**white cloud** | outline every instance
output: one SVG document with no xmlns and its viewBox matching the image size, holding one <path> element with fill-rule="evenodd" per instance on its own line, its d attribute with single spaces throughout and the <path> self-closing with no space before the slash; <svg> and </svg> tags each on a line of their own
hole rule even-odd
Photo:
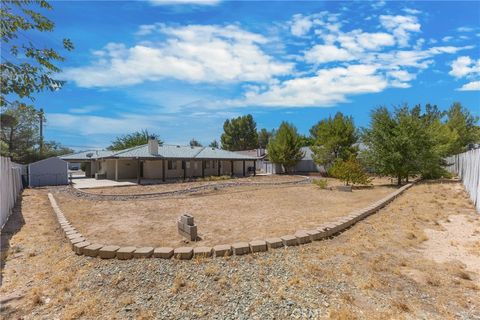
<svg viewBox="0 0 480 320">
<path fill-rule="evenodd" d="M 92 112 L 97 111 L 102 109 L 102 107 L 94 105 L 86 105 L 88 106 L 84 106 L 75 108 L 70 108 L 69 111 L 70 113 L 79 114 L 87 114 Z"/>
<path fill-rule="evenodd" d="M 398 15 L 394 16 L 390 15 L 380 15 L 380 21 L 381 25 L 388 30 L 393 32 L 393 34 L 397 40 L 398 44 L 403 47 L 407 46 L 409 41 L 411 32 L 419 32 L 421 27 L 416 16 L 406 16 Z"/>
<path fill-rule="evenodd" d="M 302 36 L 308 33 L 312 27 L 313 23 L 310 17 L 301 15 L 302 14 L 297 14 L 293 16 L 293 20 L 291 25 L 290 28 L 291 33 L 296 36 Z"/>
<path fill-rule="evenodd" d="M 480 91 L 480 81 L 473 81 L 463 85 L 462 87 L 457 90 L 459 91 Z"/>
<path fill-rule="evenodd" d="M 451 36 L 446 36 L 442 38 L 443 43 L 444 42 L 448 42 L 452 40 L 454 38 Z"/>
<path fill-rule="evenodd" d="M 474 31 L 474 28 L 469 27 L 465 27 L 465 26 L 463 27 L 458 27 L 456 30 L 459 32 L 470 32 Z"/>
<path fill-rule="evenodd" d="M 268 43 L 268 39 L 260 35 L 246 31 L 236 26 L 192 25 L 175 28 L 159 24 L 152 28 L 142 27 L 140 31 L 149 33 L 158 32 L 168 37 L 166 41 L 159 43 L 146 43 L 128 47 L 120 43 L 110 43 L 102 50 L 96 52 L 97 60 L 89 66 L 66 69 L 63 75 L 65 79 L 75 81 L 78 86 L 85 87 L 108 87 L 137 84 L 147 81 L 153 81 L 167 77 L 192 82 L 239 82 L 243 81 L 262 82 L 270 81 L 272 77 L 289 73 L 294 65 L 277 61 L 261 50 L 260 45 Z"/>
<path fill-rule="evenodd" d="M 422 11 L 415 9 L 409 8 L 406 8 L 402 9 L 402 11 L 408 14 L 414 15 L 422 13 L 420 12 Z"/>
<path fill-rule="evenodd" d="M 460 78 L 474 74 L 479 75 L 480 73 L 480 59 L 476 60 L 477 61 L 473 60 L 468 56 L 461 56 L 451 63 L 451 70 L 449 74 L 457 78 Z"/>
<path fill-rule="evenodd" d="M 470 82 L 465 84 L 461 87 L 456 90 L 460 91 L 475 91 L 480 90 L 480 80 L 479 82 L 480 74 L 480 59 L 475 60 L 467 56 L 460 56 L 450 64 L 451 68 L 449 74 L 458 79 L 464 78 L 470 80 Z"/>
<path fill-rule="evenodd" d="M 266 92 L 247 92 L 243 101 L 233 101 L 232 105 L 246 105 L 280 107 L 313 107 L 334 105 L 334 104 L 347 101 L 347 95 L 379 92 L 387 87 L 387 81 L 382 77 L 376 74 L 376 68 L 368 65 L 352 65 L 347 67 L 341 67 L 319 70 L 316 75 L 309 77 L 304 77 L 288 80 L 272 86 Z"/>
<path fill-rule="evenodd" d="M 155 6 L 170 5 L 216 5 L 222 1 L 220 0 L 148 0 L 149 3 Z"/>
<path fill-rule="evenodd" d="M 352 60 L 355 58 L 347 50 L 340 48 L 335 47 L 337 46 L 331 45 L 316 45 L 305 53 L 305 60 L 310 63 L 319 64 L 334 61 L 345 61 Z"/>
</svg>

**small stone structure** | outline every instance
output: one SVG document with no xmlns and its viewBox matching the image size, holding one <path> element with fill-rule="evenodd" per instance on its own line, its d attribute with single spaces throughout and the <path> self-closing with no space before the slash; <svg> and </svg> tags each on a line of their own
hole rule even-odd
<svg viewBox="0 0 480 320">
<path fill-rule="evenodd" d="M 189 240 L 192 241 L 196 241 L 198 237 L 197 232 L 197 227 L 194 223 L 194 218 L 192 215 L 188 214 L 183 214 L 177 222 L 178 228 L 178 232 L 183 236 Z"/>
</svg>

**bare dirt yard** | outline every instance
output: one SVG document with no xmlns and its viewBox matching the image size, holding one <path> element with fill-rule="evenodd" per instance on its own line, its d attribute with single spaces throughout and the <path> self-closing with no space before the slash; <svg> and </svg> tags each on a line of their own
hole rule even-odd
<svg viewBox="0 0 480 320">
<path fill-rule="evenodd" d="M 189 213 L 194 216 L 201 241 L 191 242 L 192 246 L 210 246 L 292 234 L 301 229 L 316 228 L 321 224 L 347 214 L 353 210 L 365 207 L 395 190 L 394 186 L 377 186 L 346 192 L 334 190 L 324 190 L 310 183 L 298 185 L 243 185 L 217 190 L 211 189 L 179 196 L 122 201 L 104 200 L 94 200 L 79 198 L 69 193 L 55 193 L 57 202 L 69 221 L 84 235 L 91 241 L 106 244 L 142 246 L 167 246 L 176 247 L 184 245 L 184 238 L 178 234 L 176 221 L 181 214 Z M 250 178 L 256 182 L 268 180 L 274 182 L 289 181 L 288 177 L 280 177 Z M 179 184 L 171 184 L 171 188 L 176 189 Z M 161 185 L 164 191 L 169 185 Z"/>
<path fill-rule="evenodd" d="M 222 176 L 218 177 L 214 176 L 210 178 L 200 179 L 193 181 L 168 181 L 165 183 L 158 183 L 158 180 L 154 180 L 156 184 L 148 184 L 149 180 L 144 180 L 142 185 L 111 187 L 91 188 L 85 191 L 90 193 L 99 194 L 124 195 L 135 194 L 143 194 L 167 192 L 171 191 L 182 190 L 197 187 L 218 184 L 224 184 L 239 185 L 251 183 L 265 184 L 276 183 L 289 183 L 301 181 L 305 179 L 305 176 L 293 175 L 257 175 L 259 176 L 254 176 L 238 178 L 231 178 L 227 176 Z"/>
<path fill-rule="evenodd" d="M 188 261 L 154 259 L 119 261 L 77 256 L 72 253 L 57 225 L 47 197 L 47 189 L 25 190 L 20 209 L 6 227 L 12 234 L 3 233 L 9 243 L 0 291 L 1 319 L 191 319 L 206 318 L 229 319 L 283 319 L 292 318 L 333 319 L 478 319 L 480 315 L 480 278 L 475 260 L 480 255 L 478 239 L 480 232 L 480 219 L 460 184 L 418 184 L 380 211 L 334 238 L 299 247 L 275 250 L 246 256 Z M 438 260 L 431 253 L 439 250 L 450 252 Z M 468 223 L 468 229 L 457 230 L 457 223 Z M 438 241 L 439 236 L 431 234 L 432 230 L 439 233 L 445 241 Z"/>
</svg>

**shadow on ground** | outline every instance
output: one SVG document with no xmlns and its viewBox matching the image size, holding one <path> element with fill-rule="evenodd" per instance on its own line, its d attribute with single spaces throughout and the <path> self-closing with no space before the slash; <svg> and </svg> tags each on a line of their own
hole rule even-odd
<svg viewBox="0 0 480 320">
<path fill-rule="evenodd" d="M 19 232 L 25 223 L 25 221 L 22 212 L 22 199 L 24 195 L 20 194 L 17 200 L 16 205 L 13 209 L 13 211 L 0 233 L 0 270 L 1 268 L 0 277 L 0 287 L 3 282 L 3 272 L 5 265 L 6 259 L 9 252 L 10 246 L 10 241 L 13 236 L 18 232 Z"/>
</svg>

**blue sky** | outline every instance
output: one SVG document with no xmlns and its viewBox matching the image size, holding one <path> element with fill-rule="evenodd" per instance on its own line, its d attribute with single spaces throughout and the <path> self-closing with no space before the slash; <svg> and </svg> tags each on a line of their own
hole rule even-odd
<svg viewBox="0 0 480 320">
<path fill-rule="evenodd" d="M 433 103 L 446 110 L 454 101 L 459 101 L 476 115 L 480 115 L 480 2 L 337 2 L 269 2 L 251 1 L 240 2 L 205 0 L 193 5 L 189 0 L 173 1 L 157 1 L 52 2 L 54 9 L 45 14 L 56 23 L 56 31 L 50 34 L 30 34 L 35 43 L 43 43 L 56 47 L 62 37 L 69 37 L 77 47 L 73 52 L 65 53 L 67 60 L 60 65 L 63 71 L 60 77 L 68 82 L 59 92 L 38 94 L 35 105 L 45 108 L 47 118 L 46 137 L 78 149 L 106 147 L 115 136 L 145 128 L 160 135 L 166 143 L 187 144 L 192 137 L 205 144 L 220 137 L 224 119 L 249 113 L 253 115 L 259 128 L 275 128 L 284 120 L 294 123 L 302 133 L 308 133 L 309 128 L 318 121 L 339 111 L 353 116 L 357 126 L 368 126 L 370 112 L 374 107 Z"/>
</svg>

